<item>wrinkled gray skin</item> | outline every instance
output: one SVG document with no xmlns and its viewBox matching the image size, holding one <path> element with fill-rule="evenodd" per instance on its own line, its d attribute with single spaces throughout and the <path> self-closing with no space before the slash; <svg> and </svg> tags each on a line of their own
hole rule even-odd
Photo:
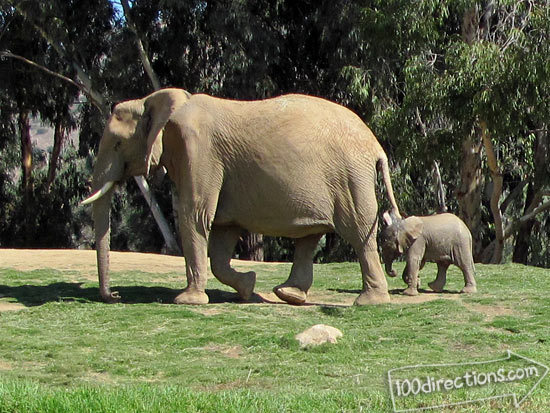
<svg viewBox="0 0 550 413">
<path fill-rule="evenodd" d="M 433 291 L 442 292 L 446 281 L 446 273 L 450 263 L 458 266 L 463 272 L 465 283 L 462 293 L 471 293 L 477 291 L 474 275 L 474 265 L 472 253 L 472 238 L 469 230 L 462 220 L 453 214 L 447 213 L 429 216 L 413 216 L 403 219 L 395 219 L 384 213 L 384 219 L 386 224 L 381 233 L 381 242 L 382 256 L 387 274 L 392 277 L 396 277 L 396 272 L 392 268 L 393 261 L 405 253 L 406 265 L 403 274 L 403 280 L 408 284 L 408 288 L 403 293 L 407 295 L 417 295 L 420 281 L 418 274 L 426 262 L 433 262 L 437 264 L 438 268 L 437 278 L 428 284 Z"/>
<path fill-rule="evenodd" d="M 84 202 L 93 204 L 100 292 L 106 302 L 120 300 L 118 293 L 110 291 L 109 276 L 110 203 L 114 184 L 134 175 L 148 174 L 149 169 L 165 166 L 179 193 L 179 214 L 188 286 L 174 299 L 177 304 L 201 304 L 209 302 L 205 290 L 207 275 L 207 246 L 210 253 L 211 271 L 221 282 L 232 287 L 246 300 L 254 292 L 255 272 L 240 273 L 231 268 L 230 261 L 235 246 L 244 229 L 258 233 L 296 238 L 293 266 L 288 280 L 273 289 L 281 299 L 294 304 L 304 303 L 312 281 L 312 257 L 316 246 L 323 233 L 336 231 L 355 248 L 361 265 L 363 289 L 355 304 L 376 304 L 390 301 L 387 286 L 379 258 L 375 236 L 377 227 L 376 170 L 381 170 L 393 213 L 399 216 L 390 181 L 386 155 L 369 128 L 351 111 L 332 102 L 304 95 L 289 95 L 261 101 L 231 101 L 204 95 L 192 95 L 182 89 L 164 89 L 138 100 L 123 102 L 115 106 L 103 134 L 94 168 L 93 185 L 94 194 Z"/>
</svg>

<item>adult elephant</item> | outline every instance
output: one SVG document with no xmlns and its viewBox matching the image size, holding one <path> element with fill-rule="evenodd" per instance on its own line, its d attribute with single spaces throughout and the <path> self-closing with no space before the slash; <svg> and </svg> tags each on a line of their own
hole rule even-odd
<svg viewBox="0 0 550 413">
<path fill-rule="evenodd" d="M 229 266 L 233 250 L 243 230 L 275 236 L 296 238 L 294 261 L 288 280 L 273 290 L 282 300 L 295 304 L 304 303 L 313 279 L 312 258 L 315 247 L 324 233 L 335 231 L 350 243 L 357 253 L 363 277 L 363 288 L 355 304 L 371 304 L 389 302 L 389 296 L 376 245 L 377 207 L 375 188 L 377 165 L 381 170 L 393 213 L 399 216 L 390 180 L 386 155 L 370 129 L 350 110 L 329 101 L 305 95 L 289 95 L 258 101 L 238 101 L 221 99 L 202 94 L 192 95 L 182 89 L 163 89 L 141 99 L 119 103 L 114 108 L 101 140 L 93 174 L 93 194 L 84 203 L 93 202 L 100 294 L 105 301 L 112 302 L 120 299 L 118 292 L 111 292 L 109 285 L 110 202 L 114 185 L 131 176 L 148 174 L 151 168 L 165 166 L 179 193 L 179 214 L 188 286 L 174 299 L 177 304 L 201 304 L 209 302 L 205 290 L 207 275 L 207 248 L 209 243 L 212 273 L 223 283 L 232 287 L 246 300 L 254 292 L 255 272 L 238 273 Z"/>
</svg>

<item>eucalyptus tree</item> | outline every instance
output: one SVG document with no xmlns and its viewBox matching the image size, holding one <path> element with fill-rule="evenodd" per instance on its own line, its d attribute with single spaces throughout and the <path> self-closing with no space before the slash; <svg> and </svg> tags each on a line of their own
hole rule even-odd
<svg viewBox="0 0 550 413">
<path fill-rule="evenodd" d="M 483 261 L 501 262 L 505 239 L 513 235 L 519 221 L 504 208 L 511 204 L 510 199 L 503 201 L 503 194 L 521 194 L 526 181 L 530 189 L 538 181 L 537 198 L 529 200 L 525 212 L 545 212 L 549 203 L 542 203 L 545 194 L 542 176 L 547 169 L 546 156 L 537 161 L 531 148 L 536 139 L 538 150 L 542 150 L 547 136 L 548 108 L 548 63 L 545 57 L 548 47 L 548 8 L 544 2 L 489 2 L 479 5 L 456 2 L 448 7 L 445 25 L 440 28 L 446 32 L 437 48 L 426 49 L 405 61 L 404 99 L 399 111 L 400 123 L 413 139 L 402 136 L 415 160 L 426 158 L 424 151 L 443 156 L 449 170 L 461 172 L 451 177 L 461 216 L 468 224 L 474 236 L 476 258 Z"/>
</svg>

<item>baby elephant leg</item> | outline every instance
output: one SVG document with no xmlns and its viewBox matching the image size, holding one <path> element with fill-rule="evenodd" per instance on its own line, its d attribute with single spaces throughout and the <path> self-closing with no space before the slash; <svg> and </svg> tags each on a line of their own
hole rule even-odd
<svg viewBox="0 0 550 413">
<path fill-rule="evenodd" d="M 415 296 L 418 295 L 418 275 L 420 267 L 420 263 L 416 260 L 412 260 L 407 263 L 403 275 L 404 281 L 408 284 L 408 288 L 403 291 L 403 294 L 411 296 Z"/>
<path fill-rule="evenodd" d="M 429 287 L 434 291 L 439 293 L 442 292 L 444 287 L 446 283 L 446 275 L 449 264 L 443 263 L 437 263 L 438 269 L 438 271 L 436 279 L 428 284 Z"/>
<path fill-rule="evenodd" d="M 474 264 L 472 259 L 471 262 L 466 265 L 461 267 L 464 276 L 465 284 L 464 288 L 461 291 L 461 293 L 473 293 L 477 292 L 477 287 L 476 282 L 474 276 Z"/>
<path fill-rule="evenodd" d="M 286 282 L 273 288 L 274 293 L 282 300 L 292 304 L 301 304 L 305 303 L 307 297 L 307 293 L 312 284 L 313 278 L 313 254 L 318 243 L 323 234 L 316 234 L 301 238 L 296 240 L 293 264 L 290 275 Z"/>
</svg>

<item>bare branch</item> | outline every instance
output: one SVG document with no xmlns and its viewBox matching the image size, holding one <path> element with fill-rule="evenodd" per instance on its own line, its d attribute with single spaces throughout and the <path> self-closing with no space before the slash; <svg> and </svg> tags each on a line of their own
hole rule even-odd
<svg viewBox="0 0 550 413">
<path fill-rule="evenodd" d="M 83 88 L 84 93 L 88 96 L 91 102 L 99 109 L 103 116 L 108 116 L 109 112 L 108 107 L 106 106 L 104 97 L 93 89 L 91 78 L 86 73 L 82 66 L 72 59 L 69 59 L 66 52 L 61 44 L 53 39 L 43 28 L 34 23 L 32 19 L 27 15 L 25 10 L 19 7 L 16 8 L 16 9 L 40 34 L 54 49 L 59 55 L 61 57 L 67 61 L 75 70 Z"/>
<path fill-rule="evenodd" d="M 120 2 L 122 6 L 126 20 L 128 26 L 133 33 L 135 37 L 136 43 L 139 53 L 144 69 L 148 76 L 153 86 L 154 90 L 159 90 L 161 86 L 157 76 L 153 69 L 150 61 L 142 41 L 140 37 L 136 27 L 133 22 L 130 15 L 130 8 L 127 0 L 121 0 Z"/>
<path fill-rule="evenodd" d="M 511 203 L 519 194 L 523 192 L 524 187 L 530 182 L 527 180 L 523 180 L 511 191 L 501 204 L 500 207 L 502 213 L 504 214 Z"/>
<path fill-rule="evenodd" d="M 0 57 L 13 58 L 21 61 L 29 65 L 39 69 L 52 76 L 56 77 L 65 81 L 78 88 L 82 92 L 89 98 L 91 103 L 93 104 L 103 113 L 104 109 L 102 106 L 101 102 L 98 102 L 86 87 L 81 83 L 77 82 L 70 78 L 59 73 L 53 71 L 49 69 L 44 66 L 37 63 L 22 56 L 14 54 L 8 51 L 0 51 Z"/>
</svg>

